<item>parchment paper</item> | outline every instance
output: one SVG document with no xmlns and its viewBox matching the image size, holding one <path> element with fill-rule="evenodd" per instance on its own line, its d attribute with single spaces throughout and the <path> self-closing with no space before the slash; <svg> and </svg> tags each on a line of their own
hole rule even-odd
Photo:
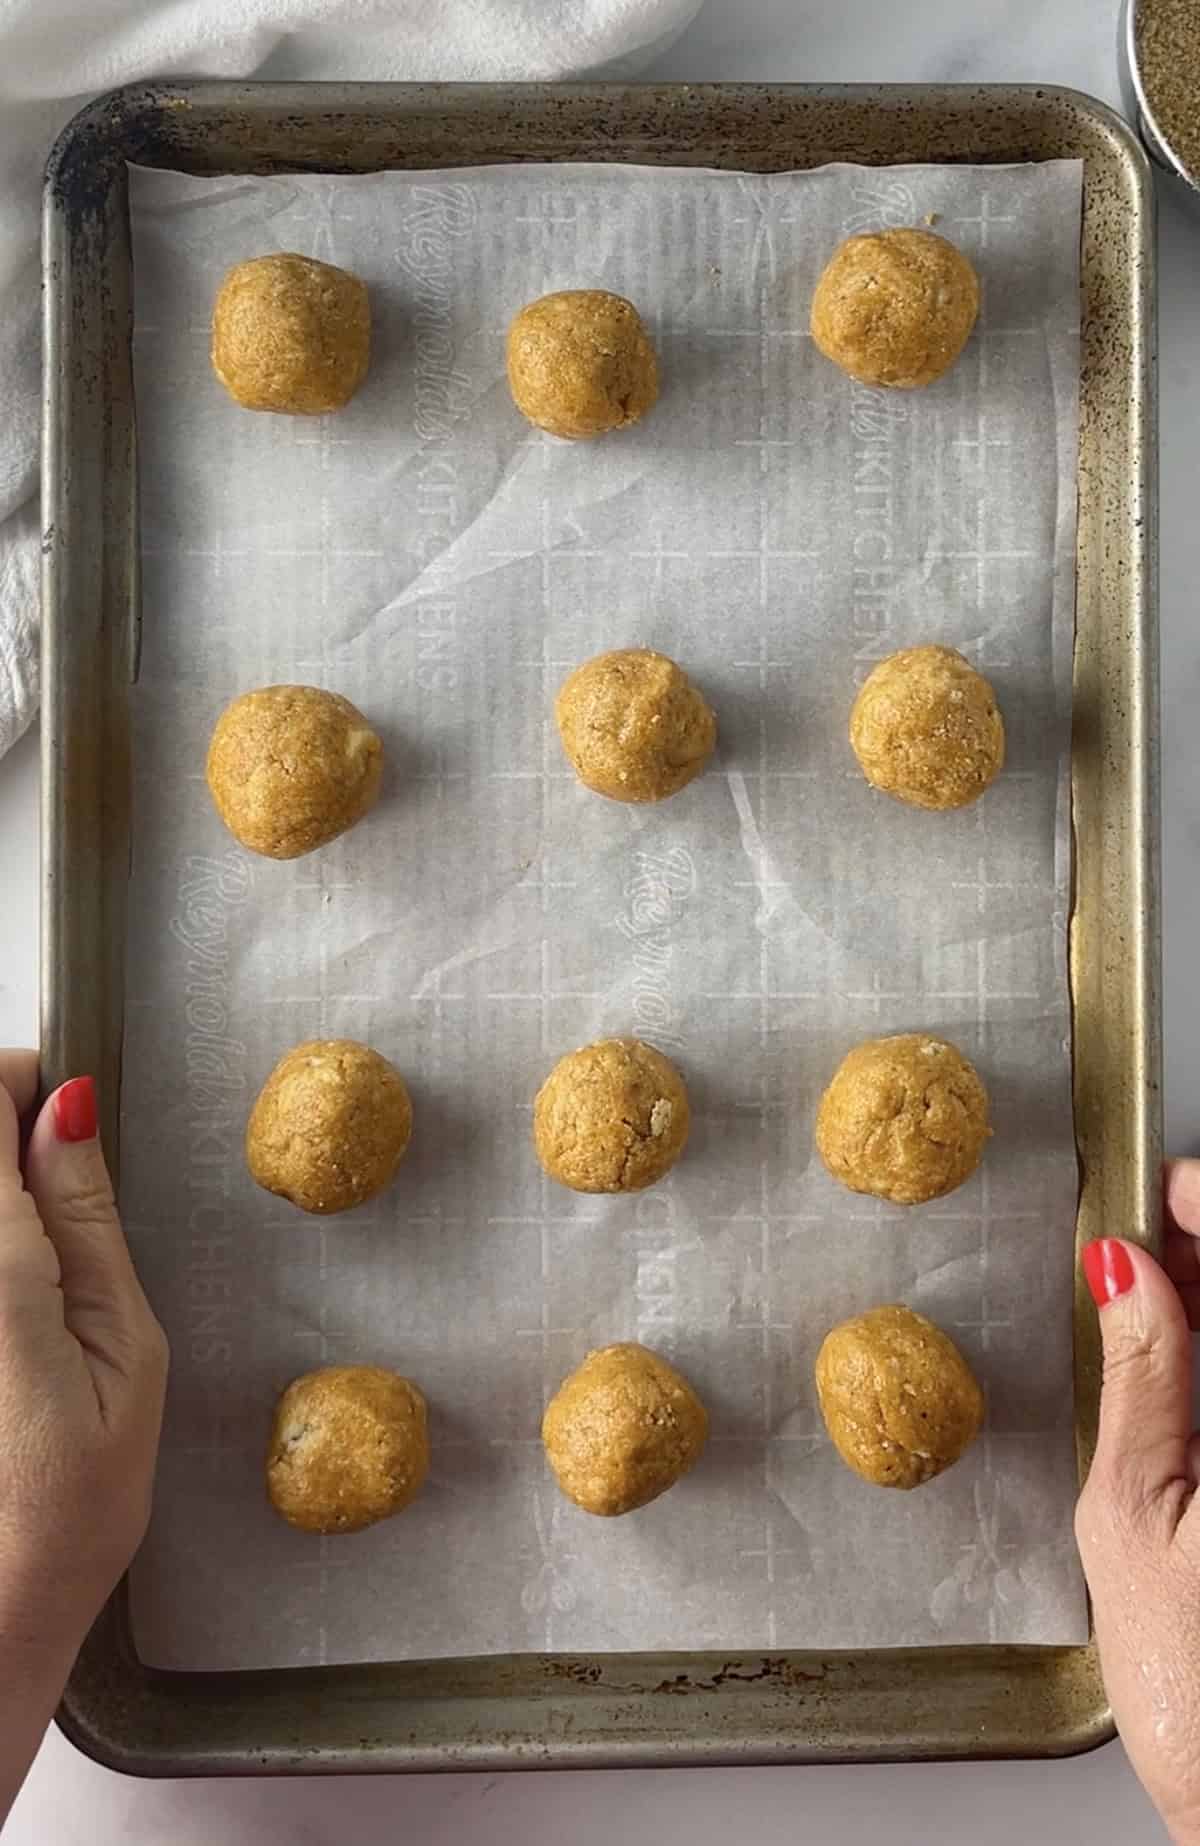
<svg viewBox="0 0 1200 1846">
<path fill-rule="evenodd" d="M 1075 1192 L 1065 971 L 1066 803 L 1077 421 L 1079 165 L 857 170 L 766 177 L 587 165 L 259 180 L 133 175 L 145 621 L 136 728 L 136 827 L 124 1078 L 123 1203 L 141 1266 L 173 1340 L 174 1368 L 156 1512 L 133 1582 L 138 1643 L 151 1662 L 206 1667 L 519 1650 L 1082 1641 L 1086 1611 L 1071 1539 L 1070 1283 Z M 200 774 L 211 723 L 237 691 L 283 679 L 338 688 L 371 716 L 389 750 L 385 798 L 365 824 L 321 853 L 286 865 L 249 857 L 220 828 Z M 811 1127 L 820 1089 L 858 1037 L 917 1027 L 945 1033 L 978 1063 L 993 1096 L 995 1141 L 972 1183 L 928 1209 L 889 1208 L 838 1188 L 813 1154 Z M 901 1298 L 950 1329 L 988 1386 L 988 1430 L 961 1465 L 911 1496 L 872 1489 L 842 1467 L 823 1436 L 811 1378 L 818 1341 L 837 1318 Z M 320 1541 L 289 1530 L 266 1506 L 260 1470 L 273 1397 L 296 1372 L 333 1361 L 380 1361 L 416 1378 L 432 1404 L 433 1474 L 411 1511 L 360 1536 Z M 369 1208 L 318 1222 L 252 1186 L 240 1150 L 247 1108 L 278 1054 L 312 1035 L 357 1036 L 396 1060 L 415 1095 L 414 1143 L 396 1184 Z M 805 328 L 813 283 L 841 234 L 929 216 L 977 261 L 986 287 L 981 328 L 952 374 L 921 394 L 858 388 L 816 354 Z M 279 247 L 347 264 L 371 285 L 376 343 L 368 385 L 341 415 L 318 421 L 247 414 L 229 402 L 208 367 L 208 311 L 226 266 Z M 633 1336 L 671 1355 L 711 1407 L 712 1441 L 695 1472 L 654 1506 L 619 1521 L 586 1517 L 554 1489 L 537 1438 L 544 1399 L 591 1345 Z M 848 706 L 874 660 L 921 640 L 959 645 L 997 684 L 1009 731 L 1008 767 L 982 803 L 955 815 L 912 812 L 868 789 L 845 742 Z M 579 1198 L 541 1178 L 528 1139 L 531 1096 L 563 1050 L 614 1031 L 641 1033 L 679 1061 L 695 1103 L 694 1137 L 670 1181 L 634 1198 Z M 720 761 L 669 804 L 627 809 L 577 787 L 559 754 L 550 704 L 568 669 L 597 650 L 644 642 L 681 659 L 719 712 Z M 663 400 L 638 428 L 572 446 L 527 429 L 507 397 L 502 334 L 515 308 L 544 289 L 592 284 L 629 294 L 649 319 L 662 356 Z"/>
</svg>

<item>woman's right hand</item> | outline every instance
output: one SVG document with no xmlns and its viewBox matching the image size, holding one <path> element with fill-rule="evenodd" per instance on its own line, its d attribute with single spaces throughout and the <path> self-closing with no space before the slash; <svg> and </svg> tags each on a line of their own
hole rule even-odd
<svg viewBox="0 0 1200 1846">
<path fill-rule="evenodd" d="M 1200 1480 L 1200 1436 L 1192 1428 L 1190 1329 L 1200 1329 L 1200 1160 L 1181 1160 L 1168 1166 L 1165 1177 L 1166 1235 L 1163 1269 L 1141 1248 L 1115 1239 L 1096 1240 L 1083 1252 L 1084 1271 L 1098 1309 L 1105 1361 L 1096 1454 L 1076 1512 L 1076 1535 L 1091 1595 L 1104 1680 L 1116 1722 L 1133 1766 L 1178 1846 L 1200 1846 L 1200 1502 L 1193 1497 Z"/>
<path fill-rule="evenodd" d="M 22 1160 L 18 1120 L 36 1094 L 36 1060 L 32 1053 L 0 1052 L 0 1820 L 5 1813 L 55 1706 L 83 1637 L 134 1554 L 146 1529 L 166 1379 L 167 1343 L 141 1289 L 122 1233 L 97 1132 L 92 1079 L 78 1078 L 50 1096 L 35 1121 Z"/>
</svg>

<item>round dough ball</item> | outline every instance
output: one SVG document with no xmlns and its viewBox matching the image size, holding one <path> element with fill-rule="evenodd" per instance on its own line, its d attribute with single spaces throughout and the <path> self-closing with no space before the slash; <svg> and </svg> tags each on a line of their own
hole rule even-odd
<svg viewBox="0 0 1200 1846">
<path fill-rule="evenodd" d="M 334 1366 L 303 1374 L 286 1387 L 277 1404 L 266 1462 L 267 1489 L 272 1505 L 292 1526 L 320 1534 L 355 1532 L 399 1512 L 415 1498 L 426 1478 L 430 1459 L 425 1399 L 410 1380 L 376 1366 Z"/>
<path fill-rule="evenodd" d="M 903 1305 L 883 1305 L 833 1327 L 823 1342 L 816 1363 L 816 1382 L 821 1411 L 830 1436 L 843 1461 L 864 1479 L 876 1485 L 910 1489 L 926 1482 L 957 1461 L 981 1429 L 984 1412 L 983 1394 L 966 1362 L 950 1338 L 931 1321 Z"/>
<path fill-rule="evenodd" d="M 903 228 L 852 236 L 839 245 L 819 279 L 811 307 L 811 333 L 820 351 L 854 378 L 866 385 L 911 388 L 926 386 L 946 372 L 960 354 L 974 326 L 980 303 L 979 280 L 971 263 L 959 249 L 929 229 Z"/>
<path fill-rule="evenodd" d="M 360 712 L 342 696 L 309 686 L 279 685 L 242 694 L 224 710 L 214 730 L 205 764 L 208 786 L 219 815 L 240 843 L 250 850 L 275 859 L 292 859 L 321 847 L 357 823 L 369 811 L 378 794 L 382 769 L 382 743 Z"/>
<path fill-rule="evenodd" d="M 252 1177 L 264 1189 L 281 1196 L 310 1213 L 328 1215 L 360 1205 L 382 1191 L 393 1180 L 410 1140 L 412 1117 L 410 1097 L 402 1077 L 378 1052 L 356 1041 L 339 1039 L 306 1041 L 286 1053 L 271 1072 L 250 1113 L 245 1138 L 246 1159 Z"/>
<path fill-rule="evenodd" d="M 555 716 L 563 748 L 580 780 L 589 788 L 612 799 L 640 803 L 658 801 L 676 793 L 699 775 L 716 746 L 716 719 L 703 696 L 674 661 L 650 649 L 607 651 L 584 663 L 567 678 L 556 698 Z"/>
<path fill-rule="evenodd" d="M 590 1352 L 578 1369 L 565 1380 L 546 1408 L 541 1431 L 546 1454 L 563 1494 L 586 1512 L 604 1516 L 620 1515 L 645 1505 L 672 1487 L 696 1462 L 707 1438 L 708 1414 L 687 1380 L 664 1359 L 638 1343 L 620 1343 Z"/>
<path fill-rule="evenodd" d="M 536 1154 L 546 1174 L 565 1186 L 584 1193 L 621 1193 L 644 1189 L 662 1179 L 684 1150 L 689 1128 L 689 1106 L 684 1082 L 667 1057 L 633 1037 L 598 1041 L 568 1054 L 558 1061 L 539 1091 L 534 1103 L 533 1132 Z"/>
<path fill-rule="evenodd" d="M 934 644 L 906 649 L 880 662 L 870 673 L 855 700 L 850 719 L 850 741 L 867 780 L 878 789 L 914 806 L 936 810 L 956 809 L 977 800 L 1004 766 L 1005 730 L 993 687 L 957 651 Z"/>
<path fill-rule="evenodd" d="M 215 301 L 212 322 L 211 359 L 217 377 L 237 403 L 251 410 L 317 415 L 339 409 L 350 400 L 367 374 L 370 346 L 370 311 L 366 285 L 353 273 L 289 251 L 260 257 L 236 265 L 224 278 Z"/>
<path fill-rule="evenodd" d="M 656 352 L 634 306 L 626 299 L 603 290 L 569 290 L 546 295 L 522 308 L 511 323 L 507 340 L 507 368 L 511 393 L 518 408 L 532 424 L 560 438 L 585 439 L 637 422 L 654 404 L 659 393 Z"/>
<path fill-rule="evenodd" d="M 976 1070 L 951 1043 L 917 1032 L 863 1041 L 846 1056 L 820 1102 L 816 1125 L 816 1145 L 829 1172 L 851 1190 L 902 1204 L 924 1203 L 953 1191 L 973 1174 L 989 1136 L 987 1092 Z"/>
</svg>

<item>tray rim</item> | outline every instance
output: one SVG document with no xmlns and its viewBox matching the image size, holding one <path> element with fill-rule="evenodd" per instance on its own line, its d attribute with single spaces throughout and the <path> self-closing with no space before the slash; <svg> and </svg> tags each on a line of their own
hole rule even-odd
<svg viewBox="0 0 1200 1846">
<path fill-rule="evenodd" d="M 44 462 L 43 1061 L 47 1084 L 80 1067 L 119 1069 L 121 996 L 104 983 L 105 948 L 84 949 L 80 931 L 103 933 L 122 912 L 87 829 L 112 830 L 115 819 L 102 797 L 82 795 L 78 770 L 89 749 L 112 762 L 117 785 L 128 775 L 120 721 L 137 668 L 136 461 L 131 413 L 112 386 L 127 382 L 129 287 L 125 162 L 176 150 L 173 125 L 226 110 L 291 131 L 323 110 L 351 121 L 377 120 L 390 104 L 397 121 L 548 102 L 601 114 L 671 103 L 676 131 L 714 108 L 865 107 L 885 113 L 939 105 L 948 119 L 979 106 L 1071 111 L 1106 139 L 1136 208 L 1139 256 L 1127 358 L 1137 452 L 1126 578 L 1133 614 L 1135 762 L 1119 785 L 1132 827 L 1128 986 L 1134 1002 L 1132 1087 L 1133 1234 L 1155 1248 L 1161 1139 L 1157 885 L 1158 764 L 1155 743 L 1155 586 L 1153 208 L 1148 163 L 1131 130 L 1111 109 L 1080 92 L 1053 85 L 629 84 L 278 84 L 216 81 L 129 85 L 86 106 L 60 135 L 46 168 L 44 261 L 47 352 Z M 709 1654 L 508 1657 L 250 1673 L 165 1673 L 136 1660 L 123 1584 L 84 1646 L 58 1719 L 75 1745 L 108 1767 L 148 1775 L 921 1759 L 1071 1754 L 1104 1744 L 1114 1733 L 1092 1645 L 1076 1649 L 960 1648 L 755 1656 L 740 1664 Z M 1056 1722 L 983 1723 L 966 1691 L 943 1727 L 816 1723 L 808 1707 L 855 1702 L 863 1662 L 879 1676 L 877 1701 L 903 1702 L 921 1676 L 938 1670 L 951 1685 L 973 1665 L 1001 1697 L 1036 1710 L 1057 1687 Z M 62 345 L 72 312 L 82 327 L 79 288 L 91 266 L 102 285 L 82 374 L 72 381 Z M 113 519 L 96 558 L 81 558 L 70 520 L 88 487 Z M 82 751 L 71 700 L 89 666 L 102 669 Z M 1077 1338 L 1077 1400 L 1095 1406 L 1096 1342 Z M 331 1740 L 322 1704 L 359 1711 L 357 1740 Z M 81 640 L 78 595 L 90 573 L 101 607 Z M 106 466 L 86 469 L 69 437 L 88 427 Z M 235 1730 L 248 1714 L 270 1722 L 259 1746 Z M 1089 1106 L 1076 1081 L 1076 1119 L 1082 1149 Z M 504 1718 L 505 1701 L 525 1700 L 523 1728 Z M 110 1094 L 103 1129 L 115 1149 L 116 1110 Z M 1081 1468 L 1091 1449 L 1087 1415 L 1080 1436 Z M 1078 1234 L 1088 1234 L 1086 1170 Z M 116 724 L 101 709 L 105 690 L 119 709 Z M 654 1671 L 667 1664 L 683 1669 L 652 1686 Z M 79 858 L 95 881 L 80 895 Z M 1073 912 L 1072 999 L 1078 965 Z M 508 1671 L 508 1691 L 487 1690 Z"/>
</svg>

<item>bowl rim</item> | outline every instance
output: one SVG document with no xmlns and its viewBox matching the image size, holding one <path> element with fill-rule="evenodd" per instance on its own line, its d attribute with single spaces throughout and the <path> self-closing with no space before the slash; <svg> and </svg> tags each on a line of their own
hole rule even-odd
<svg viewBox="0 0 1200 1846">
<path fill-rule="evenodd" d="M 1190 170 L 1162 128 L 1148 100 L 1138 54 L 1137 37 L 1138 0 L 1122 0 L 1118 29 L 1118 49 L 1122 75 L 1126 80 L 1136 106 L 1131 111 L 1135 118 L 1135 126 L 1153 161 L 1166 169 L 1194 193 L 1200 194 L 1200 174 Z"/>
</svg>

